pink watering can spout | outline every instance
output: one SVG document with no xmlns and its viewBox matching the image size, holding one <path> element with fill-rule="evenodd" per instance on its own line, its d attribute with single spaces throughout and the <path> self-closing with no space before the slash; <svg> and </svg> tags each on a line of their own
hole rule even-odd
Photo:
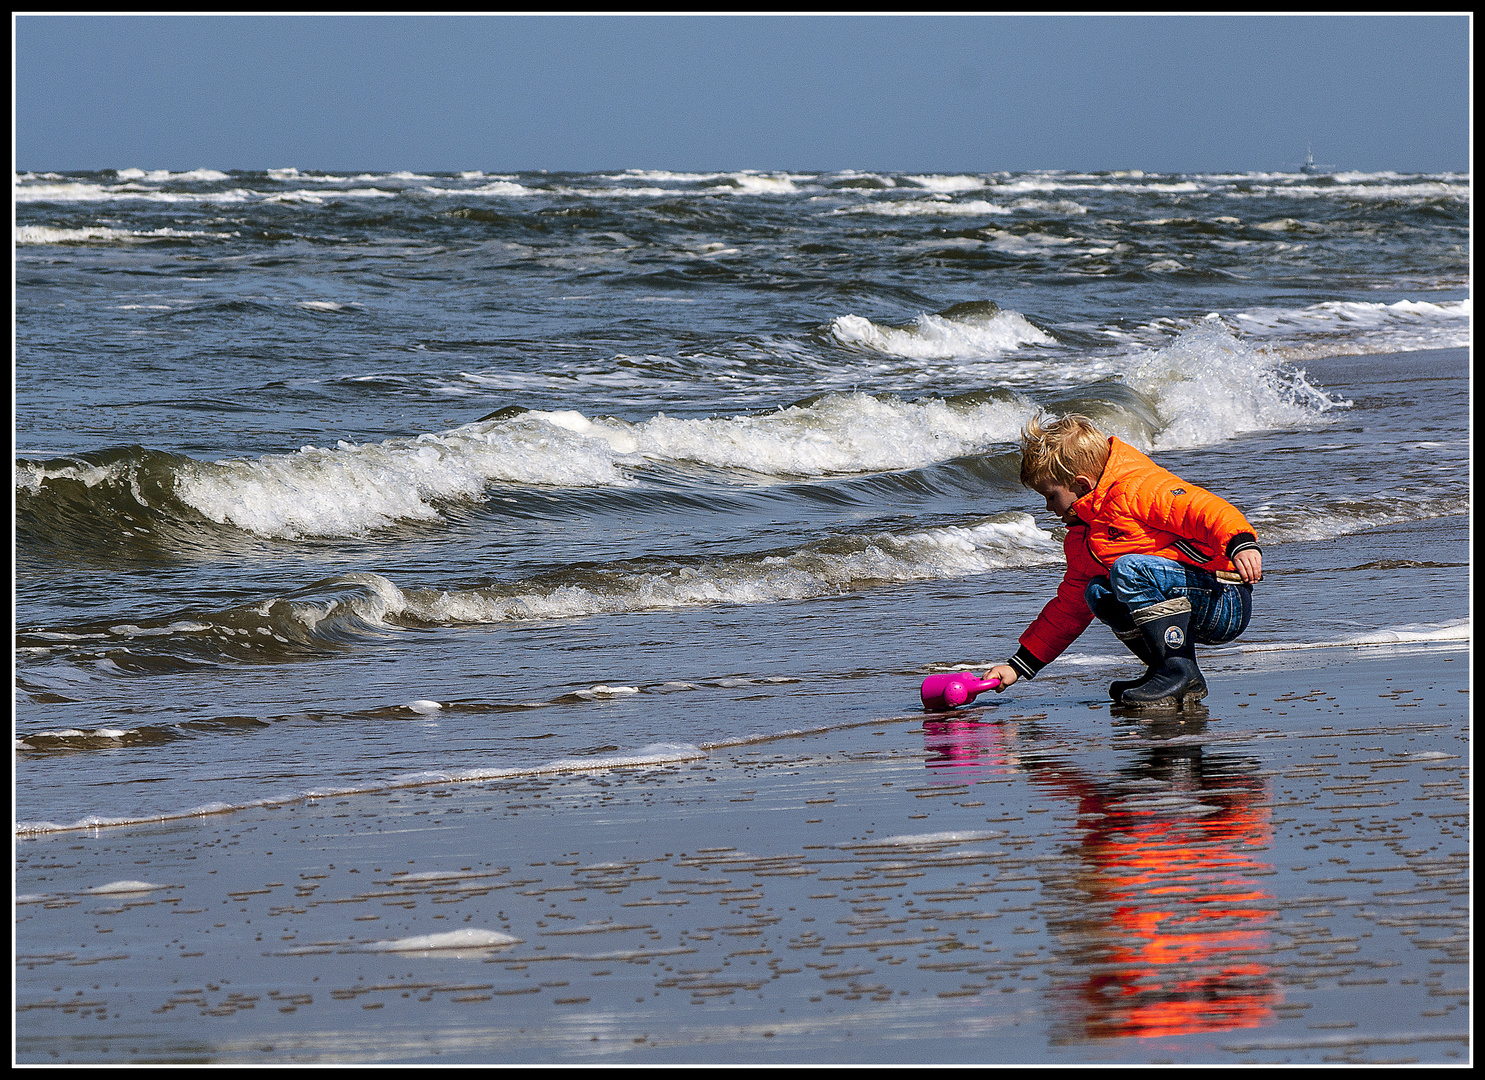
<svg viewBox="0 0 1485 1080">
<path fill-rule="evenodd" d="M 1001 680 L 993 678 L 985 680 L 970 672 L 954 671 L 931 675 L 922 683 L 921 696 L 925 711 L 940 711 L 955 708 L 969 703 L 981 692 L 999 687 Z"/>
</svg>

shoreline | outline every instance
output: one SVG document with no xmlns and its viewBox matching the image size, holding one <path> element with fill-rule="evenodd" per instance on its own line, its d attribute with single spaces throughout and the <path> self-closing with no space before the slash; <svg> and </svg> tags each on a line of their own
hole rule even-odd
<svg viewBox="0 0 1485 1080">
<path fill-rule="evenodd" d="M 888 718 L 710 751 L 704 758 L 610 770 L 445 782 L 236 811 L 226 816 L 16 837 L 18 1062 L 1056 1062 L 1468 1062 L 1468 641 L 1409 647 L 1406 668 L 1376 663 L 1375 647 L 1210 656 L 1206 719 L 1112 717 L 1101 692 L 1108 672 L 1077 670 L 953 715 Z"/>
<path fill-rule="evenodd" d="M 189 820 L 351 796 L 371 795 L 450 784 L 466 784 L 566 774 L 604 775 L 620 770 L 645 768 L 706 758 L 714 753 L 743 747 L 827 735 L 857 727 L 889 724 L 904 717 L 885 717 L 823 724 L 809 727 L 699 743 L 657 743 L 626 752 L 582 758 L 562 758 L 536 765 L 486 769 L 440 770 L 390 777 L 345 788 L 305 790 L 239 804 L 213 803 L 143 817 L 105 818 L 94 815 L 66 824 L 47 821 L 20 821 L 13 826 L 16 839 Z M 1249 642 L 1203 649 L 1200 658 L 1206 664 L 1221 659 L 1269 653 L 1280 654 L 1319 649 L 1428 648 L 1468 642 L 1472 623 L 1466 618 L 1420 630 L 1413 626 L 1379 630 L 1336 641 L 1294 643 L 1278 642 Z M 1062 658 L 1063 670 L 1073 665 L 1102 670 L 1118 668 L 1127 661 L 1118 657 L 1075 653 Z M 984 670 L 996 661 L 985 660 L 976 665 L 932 664 L 931 670 Z M 406 709 L 416 711 L 442 710 L 441 702 L 415 702 Z"/>
</svg>

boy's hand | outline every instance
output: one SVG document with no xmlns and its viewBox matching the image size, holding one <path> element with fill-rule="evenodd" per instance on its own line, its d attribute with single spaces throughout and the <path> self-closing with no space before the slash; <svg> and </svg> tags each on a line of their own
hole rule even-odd
<svg viewBox="0 0 1485 1080">
<path fill-rule="evenodd" d="M 1233 558 L 1233 564 L 1237 572 L 1245 583 L 1252 584 L 1262 580 L 1262 552 L 1255 548 L 1248 548 L 1237 553 Z"/>
<path fill-rule="evenodd" d="M 1000 685 L 995 688 L 998 694 L 1018 680 L 1018 673 L 1014 668 L 1008 665 L 997 665 L 988 670 L 985 674 L 984 679 L 999 679 Z"/>
</svg>

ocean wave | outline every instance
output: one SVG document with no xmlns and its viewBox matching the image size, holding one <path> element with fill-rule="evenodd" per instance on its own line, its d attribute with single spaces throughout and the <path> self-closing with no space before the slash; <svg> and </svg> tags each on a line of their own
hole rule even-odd
<svg viewBox="0 0 1485 1080">
<path fill-rule="evenodd" d="M 537 765 L 425 772 L 373 780 L 354 786 L 312 789 L 235 803 L 214 802 L 172 811 L 124 816 L 87 815 L 71 822 L 17 821 L 14 827 L 16 835 L 35 835 L 196 818 L 338 798 L 464 783 L 578 774 L 603 774 L 621 770 L 658 767 L 707 757 L 705 748 L 683 743 L 663 743 L 640 748 L 634 752 L 555 760 Z"/>
<path fill-rule="evenodd" d="M 1302 506 L 1282 506 L 1263 504 L 1247 510 L 1246 515 L 1265 542 L 1288 543 L 1325 540 L 1387 526 L 1470 513 L 1468 492 L 1401 498 L 1395 493 L 1382 492 L 1369 496 L 1307 500 Z"/>
<path fill-rule="evenodd" d="M 131 230 L 106 227 L 61 228 L 45 226 L 16 226 L 15 231 L 15 246 L 85 243 L 134 242 L 157 240 L 208 238 L 230 238 L 240 236 L 237 232 L 227 233 L 196 230 L 181 230 L 165 227 L 148 230 Z"/>
<path fill-rule="evenodd" d="M 155 170 L 147 171 L 136 168 L 127 168 L 115 171 L 119 180 L 130 181 L 163 182 L 171 181 L 182 182 L 207 182 L 231 180 L 229 174 L 211 169 L 203 168 L 181 172 L 172 172 L 168 170 Z"/>
<path fill-rule="evenodd" d="M 605 449 L 551 426 L 527 420 L 391 440 L 372 445 L 341 442 L 335 449 L 306 447 L 296 453 L 210 463 L 185 462 L 176 470 L 174 496 L 209 520 L 264 536 L 282 537 L 359 535 L 404 520 L 441 521 L 435 501 L 480 497 L 490 481 L 571 486 L 625 483 Z"/>
<path fill-rule="evenodd" d="M 1056 236 L 1042 233 L 1019 234 L 989 227 L 980 230 L 983 243 L 991 249 L 1013 255 L 1039 257 L 1051 257 L 1069 253 L 1055 250 L 1079 242 L 1074 238 Z M 1093 249 L 1087 249 L 1090 254 Z"/>
<path fill-rule="evenodd" d="M 617 174 L 603 174 L 603 179 L 614 181 L 655 181 L 701 185 L 700 193 L 771 194 L 796 194 L 802 189 L 798 185 L 817 179 L 815 174 L 798 174 L 745 170 L 701 173 L 658 170 L 631 169 Z M 618 195 L 633 194 L 644 189 L 622 188 L 567 188 L 567 192 L 573 194 L 609 194 Z M 699 193 L 694 189 L 690 191 L 649 188 L 651 193 L 676 195 Z"/>
<path fill-rule="evenodd" d="M 1265 307 L 1236 312 L 1229 319 L 1248 338 L 1270 342 L 1286 357 L 1305 359 L 1328 355 L 1348 355 L 1468 347 L 1472 339 L 1472 300 L 1433 302 L 1407 299 L 1393 302 L 1328 301 L 1296 309 Z"/>
<path fill-rule="evenodd" d="M 195 609 L 163 617 L 112 620 L 65 627 L 18 629 L 17 646 L 39 666 L 61 658 L 73 658 L 114 676 L 128 676 L 178 672 L 182 668 L 228 660 L 260 661 L 319 654 L 387 633 L 406 605 L 402 592 L 385 577 L 367 572 L 333 576 L 288 593 L 216 611 Z M 75 730 L 48 734 L 89 739 L 125 739 L 139 732 L 121 729 Z M 27 686 L 66 689 L 38 668 L 24 679 Z M 183 663 L 160 662 L 171 657 Z"/>
<path fill-rule="evenodd" d="M 900 534 L 876 533 L 863 536 L 839 536 L 795 550 L 706 561 L 674 562 L 654 569 L 629 566 L 568 571 L 542 579 L 466 590 L 402 590 L 401 619 L 437 624 L 544 620 L 722 604 L 766 604 L 848 592 L 886 583 L 962 578 L 1003 568 L 1054 565 L 1062 559 L 1061 545 L 1026 514 L 1010 513 L 966 527 L 952 526 Z"/>
<path fill-rule="evenodd" d="M 41 203 L 95 203 L 125 201 L 144 201 L 171 204 L 234 204 L 247 203 L 320 205 L 333 200 L 359 198 L 396 198 L 401 192 L 372 187 L 317 191 L 305 189 L 261 191 L 246 187 L 236 187 L 225 190 L 203 190 L 188 188 L 149 187 L 144 180 L 131 180 L 120 184 L 74 181 L 19 185 L 13 189 L 13 200 L 18 204 Z"/>
<path fill-rule="evenodd" d="M 341 189 L 333 192 L 302 190 L 296 190 L 273 193 L 262 197 L 263 202 L 273 204 L 284 204 L 303 203 L 319 205 L 329 201 L 347 199 L 398 198 L 400 193 L 376 188 Z"/>
<path fill-rule="evenodd" d="M 1245 344 L 1213 316 L 1183 329 L 1173 341 L 1158 348 L 1068 363 L 1057 355 L 1039 356 L 1027 365 L 1044 386 L 1049 378 L 1069 378 L 1087 384 L 1113 377 L 1154 407 L 1156 424 L 1143 438 L 1138 430 L 1126 429 L 1140 444 L 1157 449 L 1176 449 L 1211 444 L 1244 432 L 1289 425 L 1322 423 L 1329 412 L 1351 404 L 1311 385 L 1304 372 L 1285 365 L 1283 358 Z M 1056 339 L 1018 314 L 981 303 L 960 305 L 935 315 L 924 314 L 905 327 L 881 326 L 859 316 L 837 317 L 830 325 L 831 336 L 844 345 L 914 359 L 1001 358 L 1024 345 L 1057 345 Z M 1068 394 L 1090 396 L 1093 409 L 1102 408 L 1092 388 Z M 1056 408 L 1064 412 L 1078 410 L 1063 403 Z"/>
<path fill-rule="evenodd" d="M 1016 438 L 1026 407 L 1010 401 L 956 402 L 932 398 L 918 402 L 860 392 L 827 394 L 768 413 L 712 419 L 680 419 L 660 415 L 636 425 L 610 418 L 591 420 L 575 412 L 530 414 L 607 444 L 618 457 L 656 461 L 681 461 L 781 478 L 811 478 L 910 469 L 985 450 Z"/>
<path fill-rule="evenodd" d="M 347 178 L 331 174 L 315 173 L 303 173 L 293 166 L 280 169 L 266 169 L 266 174 L 271 180 L 283 182 L 311 182 L 340 183 L 347 182 Z"/>
<path fill-rule="evenodd" d="M 925 189 L 937 192 L 959 192 L 979 189 L 989 186 L 990 182 L 981 176 L 962 174 L 931 174 L 929 175 L 909 175 L 904 178 Z"/>
<path fill-rule="evenodd" d="M 770 412 L 709 418 L 656 416 L 637 422 L 567 410 L 503 411 L 451 431 L 260 457 L 210 462 L 135 447 L 51 461 L 17 461 L 15 481 L 20 536 L 33 542 L 84 534 L 96 543 L 151 534 L 165 540 L 175 526 L 222 526 L 263 538 L 354 537 L 406 522 L 443 522 L 448 504 L 483 500 L 491 484 L 588 488 L 639 486 L 650 467 L 684 464 L 721 470 L 720 480 L 744 484 L 832 478 L 911 470 L 1013 446 L 1037 404 L 1007 388 L 991 392 L 909 400 L 889 394 L 830 392 Z M 1042 400 L 1052 411 L 1083 411 L 1142 448 L 1166 449 L 1205 445 L 1250 430 L 1323 422 L 1327 413 L 1350 403 L 1326 395 L 1275 357 L 1245 345 L 1218 323 L 1189 328 L 1167 347 L 1120 358 L 1117 365 L 1080 364 L 1080 383 Z M 830 324 L 836 339 L 890 355 L 984 353 L 1052 339 L 1017 314 L 974 303 L 894 329 L 848 315 Z"/>
<path fill-rule="evenodd" d="M 765 173 L 750 171 L 742 171 L 725 174 L 719 177 L 716 182 L 721 187 L 731 187 L 741 193 L 752 194 L 791 194 L 799 191 L 798 182 L 810 180 L 813 176 L 805 175 L 793 175 L 785 173 Z"/>
<path fill-rule="evenodd" d="M 1303 373 L 1240 341 L 1215 318 L 1186 329 L 1168 346 L 1131 357 L 1121 381 L 1156 402 L 1162 427 L 1153 442 L 1153 449 L 1164 450 L 1210 445 L 1240 433 L 1290 425 L 1309 425 L 1323 421 L 1331 410 L 1350 407 L 1351 402 L 1329 395 L 1312 385 Z"/>
<path fill-rule="evenodd" d="M 29 659 L 28 670 L 69 657 L 89 664 L 108 658 L 111 673 L 126 676 L 179 670 L 179 666 L 152 662 L 149 657 L 172 656 L 189 661 L 270 660 L 317 654 L 408 626 L 543 621 L 726 604 L 754 605 L 848 593 L 894 583 L 962 578 L 1001 569 L 1054 565 L 1062 559 L 1061 544 L 1026 514 L 1012 511 L 965 526 L 947 526 L 896 533 L 841 534 L 795 548 L 712 559 L 635 560 L 607 565 L 572 567 L 524 580 L 466 589 L 403 588 L 375 572 L 337 575 L 281 595 L 219 611 L 192 609 L 160 617 L 19 630 L 16 644 Z M 635 687 L 603 685 L 581 692 L 578 696 L 611 697 L 637 692 Z M 124 732 L 78 732 L 73 737 L 123 737 Z M 424 713 L 440 703 L 419 701 L 406 707 Z M 43 686 L 28 674 L 26 685 Z"/>
<path fill-rule="evenodd" d="M 471 195 L 520 197 L 536 194 L 537 190 L 518 183 L 506 180 L 492 180 L 477 187 L 456 189 L 425 186 L 422 190 L 429 194 L 449 196 L 464 196 Z"/>
<path fill-rule="evenodd" d="M 1372 629 L 1327 640 L 1303 642 L 1247 642 L 1203 651 L 1210 655 L 1296 651 L 1325 648 L 1402 646 L 1417 645 L 1450 645 L 1472 640 L 1471 620 L 1466 618 L 1435 623 L 1415 623 Z"/>
<path fill-rule="evenodd" d="M 943 199 L 874 201 L 832 210 L 831 214 L 869 214 L 885 216 L 967 216 L 1008 215 L 1015 212 L 1013 208 L 983 200 L 971 200 L 963 202 L 955 202 Z"/>
<path fill-rule="evenodd" d="M 1323 200 L 1391 200 L 1404 201 L 1446 199 L 1468 201 L 1471 193 L 1468 183 L 1453 183 L 1418 179 L 1402 183 L 1351 183 L 1335 182 L 1324 184 L 1309 182 L 1283 183 L 1234 189 L 1223 193 L 1238 198 L 1269 198 L 1276 197 Z"/>
<path fill-rule="evenodd" d="M 91 523 L 116 531 L 157 530 L 166 516 L 222 525 L 264 537 L 289 539 L 361 535 L 404 521 L 442 521 L 440 503 L 481 499 L 490 483 L 574 487 L 635 486 L 634 471 L 651 463 L 692 463 L 738 472 L 740 480 L 814 478 L 916 468 L 987 449 L 1015 438 L 1030 408 L 1008 400 L 919 401 L 857 393 L 834 393 L 764 414 L 694 419 L 657 416 L 639 423 L 566 411 L 533 411 L 481 421 L 449 431 L 370 444 L 353 444 L 211 463 L 136 447 L 67 459 L 17 462 L 15 485 L 27 535 L 49 535 Z"/>
<path fill-rule="evenodd" d="M 77 202 L 101 202 L 137 200 L 170 203 L 237 203 L 260 200 L 261 194 L 245 188 L 236 188 L 225 191 L 167 191 L 143 187 L 134 181 L 117 185 L 70 181 L 61 183 L 33 184 L 13 188 L 13 200 L 19 204 L 46 202 L 64 203 Z"/>
<path fill-rule="evenodd" d="M 635 179 L 680 182 L 702 182 L 717 179 L 728 174 L 716 173 L 679 172 L 668 170 L 629 169 L 617 174 L 607 174 L 604 178 L 612 180 L 630 180 Z"/>
<path fill-rule="evenodd" d="M 830 333 L 840 344 L 915 359 L 935 359 L 953 357 L 995 357 L 1027 344 L 1048 345 L 1057 343 L 1053 337 L 1033 324 L 1018 312 L 1000 309 L 992 303 L 970 302 L 936 314 L 922 313 L 909 325 L 900 327 L 882 326 L 855 314 L 837 317 L 830 323 Z"/>
</svg>

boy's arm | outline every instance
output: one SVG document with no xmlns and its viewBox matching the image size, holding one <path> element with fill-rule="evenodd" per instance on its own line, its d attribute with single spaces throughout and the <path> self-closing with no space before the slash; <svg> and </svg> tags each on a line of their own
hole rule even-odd
<svg viewBox="0 0 1485 1080">
<path fill-rule="evenodd" d="M 1054 597 L 1020 637 L 1018 650 L 1006 663 L 992 667 L 985 677 L 1001 679 L 1001 690 L 1021 678 L 1032 678 L 1047 664 L 1054 661 L 1094 620 L 1084 595 L 1088 583 L 1100 568 L 1086 548 L 1086 527 L 1074 526 L 1064 540 L 1067 569 Z"/>
</svg>

